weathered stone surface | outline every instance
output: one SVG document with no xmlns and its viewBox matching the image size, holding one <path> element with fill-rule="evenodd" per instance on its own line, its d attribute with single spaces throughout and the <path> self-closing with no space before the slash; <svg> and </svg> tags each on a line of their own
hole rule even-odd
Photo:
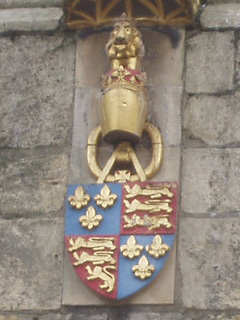
<svg viewBox="0 0 240 320">
<path fill-rule="evenodd" d="M 233 314 L 231 311 L 224 313 L 219 314 L 218 312 L 216 315 L 216 312 L 207 310 L 202 311 L 200 310 L 193 311 L 188 310 L 182 317 L 181 320 L 240 320 L 239 315 L 231 315 Z"/>
<path fill-rule="evenodd" d="M 90 313 L 83 315 L 85 314 L 79 314 L 75 313 L 75 315 L 74 313 L 70 319 L 71 320 L 109 320 L 109 318 L 107 314 L 90 315 L 88 314 Z"/>
<path fill-rule="evenodd" d="M 239 28 L 240 26 L 239 16 L 240 12 L 240 4 L 238 3 L 232 3 L 232 0 L 231 3 L 220 4 L 216 5 L 208 5 L 201 16 L 201 23 L 204 29 L 205 28 L 211 28 L 209 29 L 216 28 L 220 29 L 223 28 L 223 29 L 230 28 Z"/>
<path fill-rule="evenodd" d="M 63 219 L 18 219 L 13 221 L 7 220 L 2 220 L 0 224 L 0 245 L 1 249 L 0 254 L 0 283 L 1 281 L 0 293 L 1 297 L 0 302 L 0 310 L 41 310 L 56 309 L 60 307 L 61 298 L 62 258 L 62 243 L 63 223 Z"/>
<path fill-rule="evenodd" d="M 71 138 L 72 116 L 73 87 L 75 46 L 72 38 L 64 39 L 62 37 L 48 36 L 21 36 L 13 39 L 5 38 L 0 38 L 0 83 L 1 91 L 0 96 L 1 100 L 0 121 L 0 147 L 23 147 L 25 148 L 55 144 L 62 145 L 66 143 L 70 143 Z"/>
<path fill-rule="evenodd" d="M 36 314 L 31 314 L 27 313 L 23 314 L 19 313 L 15 314 L 10 313 L 6 314 L 0 314 L 0 320 L 116 320 L 120 319 L 129 320 L 181 320 L 240 320 L 240 315 L 232 315 L 231 311 L 226 313 L 218 314 L 215 313 L 213 314 L 208 311 L 188 311 L 183 314 L 177 312 L 175 313 L 171 312 L 161 313 L 154 313 L 150 311 L 140 312 L 138 313 L 130 311 L 128 306 L 122 306 L 121 309 L 111 309 L 111 312 L 103 313 L 103 309 L 101 309 L 101 314 L 90 315 L 90 309 L 85 309 L 83 313 L 83 308 L 75 308 L 73 313 L 69 313 L 64 315 L 58 313 Z M 99 313 L 99 308 L 91 308 L 91 313 Z M 151 309 L 151 307 L 146 309 Z"/>
<path fill-rule="evenodd" d="M 240 39 L 238 39 L 238 41 L 236 43 L 236 52 L 235 69 L 235 80 L 237 85 L 239 86 L 240 84 Z"/>
<path fill-rule="evenodd" d="M 62 5 L 62 0 L 0 0 L 0 8 L 15 8 L 19 7 L 21 8 L 26 7 L 24 8 L 33 7 L 61 7 Z"/>
<path fill-rule="evenodd" d="M 199 96 L 190 98 L 186 106 L 184 113 L 184 122 L 185 136 L 190 144 L 200 141 L 212 146 L 218 146 L 239 144 L 240 140 L 240 112 L 239 105 L 240 95 L 238 91 L 235 95 L 228 95 L 219 97 L 211 96 Z"/>
<path fill-rule="evenodd" d="M 0 33 L 12 31 L 49 31 L 54 30 L 58 28 L 60 19 L 63 15 L 62 9 L 58 8 L 45 8 L 47 9 L 39 8 L 28 8 L 30 9 L 22 8 L 16 9 L 6 9 L 0 10 Z"/>
<path fill-rule="evenodd" d="M 36 314 L 19 314 L 1 315 L 0 313 L 0 320 L 107 320 L 109 319 L 107 315 L 106 314 L 96 315 L 89 315 L 89 313 L 84 314 L 76 312 L 75 314 L 69 313 L 71 314 L 62 315 L 58 313 L 51 313 L 42 315 Z"/>
<path fill-rule="evenodd" d="M 210 320 L 240 320 L 240 315 L 233 315 L 221 314 L 217 316 L 213 315 L 211 315 L 207 318 Z"/>
<path fill-rule="evenodd" d="M 232 30 L 227 32 L 207 32 L 196 35 L 189 39 L 187 43 L 188 44 L 186 60 L 186 90 L 190 93 L 213 93 L 222 92 L 233 89 L 234 67 L 234 34 Z"/>
<path fill-rule="evenodd" d="M 160 320 L 158 319 L 165 320 L 180 320 L 182 319 L 182 315 L 179 313 L 138 313 L 140 314 L 134 313 L 132 313 L 126 317 L 126 320 Z"/>
<path fill-rule="evenodd" d="M 12 215 L 47 214 L 51 212 L 57 212 L 63 207 L 65 196 L 65 185 L 67 176 L 68 162 L 67 154 L 57 150 L 45 148 L 47 149 L 38 149 L 34 151 L 15 150 L 1 150 L 0 153 L 0 214 L 9 216 Z"/>
<path fill-rule="evenodd" d="M 24 314 L 19 313 L 15 314 L 0 314 L 0 320 L 71 320 L 71 314 L 66 315 L 62 315 L 57 313 L 50 313 L 41 315 L 39 314 Z"/>
<path fill-rule="evenodd" d="M 239 231 L 240 225 L 240 218 L 216 219 L 201 219 L 183 218 L 180 222 L 180 241 L 178 245 L 179 250 L 180 266 L 182 277 L 182 300 L 186 308 L 209 309 L 217 309 L 222 310 L 229 308 L 238 308 L 240 303 L 240 289 L 239 285 L 240 267 L 240 235 Z"/>
<path fill-rule="evenodd" d="M 239 181 L 240 159 L 240 149 L 200 149 L 192 148 L 184 150 L 183 154 L 182 181 L 182 208 L 184 212 L 196 214 L 203 213 L 222 214 L 232 212 L 240 211 L 240 186 Z"/>
</svg>

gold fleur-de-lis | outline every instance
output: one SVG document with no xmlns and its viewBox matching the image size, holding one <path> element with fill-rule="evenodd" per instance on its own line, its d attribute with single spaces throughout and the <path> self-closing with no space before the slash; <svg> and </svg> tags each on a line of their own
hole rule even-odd
<svg viewBox="0 0 240 320">
<path fill-rule="evenodd" d="M 97 227 L 103 219 L 101 215 L 97 214 L 95 208 L 92 206 L 90 206 L 87 211 L 86 214 L 86 215 L 81 216 L 79 220 L 83 227 L 89 229 L 87 230 L 92 230 L 92 229 Z"/>
<path fill-rule="evenodd" d="M 114 206 L 113 205 L 114 203 L 117 198 L 117 195 L 115 194 L 111 194 L 111 192 L 110 188 L 106 185 L 104 185 L 104 186 L 101 190 L 101 194 L 99 195 L 98 193 L 94 198 L 95 200 L 97 205 L 100 206 L 105 209 L 108 207 Z"/>
<path fill-rule="evenodd" d="M 120 249 L 123 255 L 124 256 L 130 258 L 128 259 L 132 259 L 139 256 L 143 249 L 143 246 L 138 244 L 137 244 L 136 240 L 134 236 L 130 236 L 127 241 L 127 244 L 121 246 Z"/>
<path fill-rule="evenodd" d="M 162 241 L 162 239 L 160 235 L 156 235 L 153 239 L 153 241 L 151 245 L 147 245 L 146 247 L 146 251 L 152 256 L 156 258 L 158 258 L 165 255 L 170 248 L 167 244 L 163 244 Z"/>
<path fill-rule="evenodd" d="M 143 255 L 140 259 L 138 265 L 134 265 L 132 268 L 134 275 L 142 280 L 143 280 L 152 276 L 152 274 L 155 270 L 155 266 L 150 264 L 149 263 L 148 259 Z"/>
<path fill-rule="evenodd" d="M 68 202 L 69 200 L 71 206 L 74 207 L 79 210 L 83 207 L 87 206 L 88 202 L 89 202 L 91 197 L 86 193 L 85 192 L 82 186 L 79 186 L 75 191 L 75 195 L 71 195 L 68 199 Z"/>
</svg>

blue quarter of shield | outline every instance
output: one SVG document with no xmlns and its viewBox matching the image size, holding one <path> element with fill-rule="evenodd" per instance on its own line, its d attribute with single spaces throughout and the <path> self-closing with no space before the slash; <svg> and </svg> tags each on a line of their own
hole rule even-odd
<svg viewBox="0 0 240 320">
<path fill-rule="evenodd" d="M 152 243 L 154 236 L 142 236 L 136 235 L 135 237 L 138 244 L 144 245 L 144 249 L 139 257 L 131 259 L 124 257 L 121 252 L 119 256 L 118 277 L 118 294 L 117 299 L 124 299 L 140 290 L 151 282 L 157 277 L 159 273 L 163 268 L 169 256 L 170 252 L 166 253 L 163 257 L 158 258 L 154 258 L 148 254 L 146 250 L 146 246 Z M 139 260 L 144 254 L 150 263 L 155 266 L 155 270 L 151 277 L 147 279 L 143 280 L 140 279 L 135 276 L 132 270 L 133 266 L 138 264 Z M 175 235 L 161 235 L 164 244 L 168 244 L 171 251 L 172 245 L 173 247 Z M 120 241 L 120 246 L 127 243 L 129 236 L 121 236 Z"/>
<path fill-rule="evenodd" d="M 69 196 L 74 195 L 75 191 L 79 185 L 69 185 L 67 192 L 66 217 L 65 228 L 65 235 L 69 236 L 72 235 L 120 235 L 121 204 L 122 205 L 122 184 L 113 184 L 109 183 L 108 185 L 111 190 L 111 193 L 116 194 L 117 198 L 112 207 L 104 209 L 96 204 L 94 197 L 98 194 L 100 194 L 104 184 L 82 185 L 86 193 L 90 195 L 91 198 L 87 206 L 82 208 L 78 210 L 70 205 L 68 201 Z M 83 227 L 79 221 L 80 217 L 86 214 L 87 208 L 92 205 L 96 210 L 96 214 L 100 214 L 103 218 L 99 226 L 95 229 L 89 230 Z"/>
</svg>

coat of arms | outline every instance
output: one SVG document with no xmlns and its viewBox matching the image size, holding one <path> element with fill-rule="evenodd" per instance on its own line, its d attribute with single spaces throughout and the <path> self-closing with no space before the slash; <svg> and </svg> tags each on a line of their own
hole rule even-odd
<svg viewBox="0 0 240 320">
<path fill-rule="evenodd" d="M 101 125 L 94 129 L 89 137 L 87 155 L 89 167 L 92 173 L 97 179 L 97 183 L 90 185 L 82 184 L 68 186 L 65 235 L 65 243 L 72 265 L 80 279 L 91 288 L 102 295 L 114 299 L 123 299 L 137 292 L 154 280 L 164 267 L 174 243 L 176 224 L 178 188 L 176 182 L 162 181 L 158 182 L 149 181 L 158 171 L 161 163 L 162 153 L 162 143 L 160 131 L 154 126 L 146 121 L 148 112 L 146 89 L 147 78 L 142 69 L 141 60 L 144 54 L 144 48 L 140 33 L 133 24 L 126 16 L 122 15 L 115 24 L 106 47 L 106 51 L 111 63 L 111 70 L 103 76 L 103 95 L 101 109 Z M 147 167 L 143 169 L 135 152 L 135 147 L 144 132 L 149 136 L 152 152 L 152 159 Z M 115 150 L 103 169 L 99 166 L 97 158 L 97 148 L 101 138 L 115 146 Z"/>
</svg>

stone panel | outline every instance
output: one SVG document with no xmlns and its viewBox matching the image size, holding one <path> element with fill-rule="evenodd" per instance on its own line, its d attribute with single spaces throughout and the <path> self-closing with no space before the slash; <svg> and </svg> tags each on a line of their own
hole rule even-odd
<svg viewBox="0 0 240 320">
<path fill-rule="evenodd" d="M 62 9 L 58 8 L 49 8 L 45 9 L 39 8 L 18 8 L 16 9 L 8 9 L 0 10 L 0 33 L 12 31 L 49 31 L 57 29 L 59 25 L 60 20 L 63 15 Z"/>
<path fill-rule="evenodd" d="M 182 218 L 180 222 L 180 239 L 178 247 L 179 251 L 180 269 L 182 277 L 182 300 L 186 308 L 207 309 L 217 309 L 222 310 L 230 308 L 238 308 L 240 303 L 240 288 L 239 283 L 240 271 L 240 235 L 239 231 L 240 225 L 240 218 L 216 219 L 202 219 Z M 217 319 L 213 317 L 209 319 Z"/>
<path fill-rule="evenodd" d="M 212 215 L 223 214 L 240 211 L 240 186 L 239 182 L 240 170 L 240 149 L 201 149 L 192 148 L 184 150 L 183 154 L 182 181 L 182 208 L 184 212 L 195 214 L 204 214 L 211 213 Z"/>
<path fill-rule="evenodd" d="M 65 192 L 65 186 L 67 177 L 68 161 L 67 155 L 61 151 L 45 149 L 39 149 L 34 151 L 4 150 L 0 150 L 0 169 L 0 214 L 7 216 L 42 214 L 47 214 L 53 212 L 57 212 L 64 206 Z"/>
<path fill-rule="evenodd" d="M 63 223 L 62 219 L 18 219 L 14 220 L 2 220 L 0 224 L 0 245 L 1 249 L 0 254 L 0 283 L 1 281 L 0 293 L 1 297 L 0 302 L 0 310 L 41 310 L 56 309 L 60 307 L 61 297 L 62 257 L 62 245 Z"/>
<path fill-rule="evenodd" d="M 240 114 L 239 103 L 240 95 L 238 91 L 235 95 L 228 95 L 219 97 L 213 96 L 199 96 L 190 98 L 185 108 L 184 115 L 184 120 L 185 138 L 187 139 L 187 143 L 192 144 L 199 141 L 211 146 L 238 145 L 240 141 Z"/>
<path fill-rule="evenodd" d="M 49 36 L 22 36 L 11 39 L 9 38 L 0 38 L 0 74 L 5 76 L 0 77 L 1 97 L 0 126 L 0 147 L 23 147 L 25 148 L 55 144 L 60 145 L 70 142 L 71 137 L 72 117 L 73 87 L 74 63 L 75 45 L 71 38 L 65 39 L 61 37 Z"/>
<path fill-rule="evenodd" d="M 186 90 L 190 93 L 213 93 L 224 92 L 233 89 L 234 67 L 234 34 L 232 30 L 227 32 L 207 32 L 198 34 L 187 40 L 186 71 Z"/>
<path fill-rule="evenodd" d="M 240 8 L 240 4 L 238 3 L 232 3 L 234 1 L 231 1 L 231 3 L 220 4 L 214 5 L 208 5 L 201 16 L 201 23 L 203 27 L 204 28 L 208 29 L 217 28 L 219 29 L 224 28 L 222 29 L 231 28 L 239 28 L 240 26 L 239 16 Z"/>
</svg>

